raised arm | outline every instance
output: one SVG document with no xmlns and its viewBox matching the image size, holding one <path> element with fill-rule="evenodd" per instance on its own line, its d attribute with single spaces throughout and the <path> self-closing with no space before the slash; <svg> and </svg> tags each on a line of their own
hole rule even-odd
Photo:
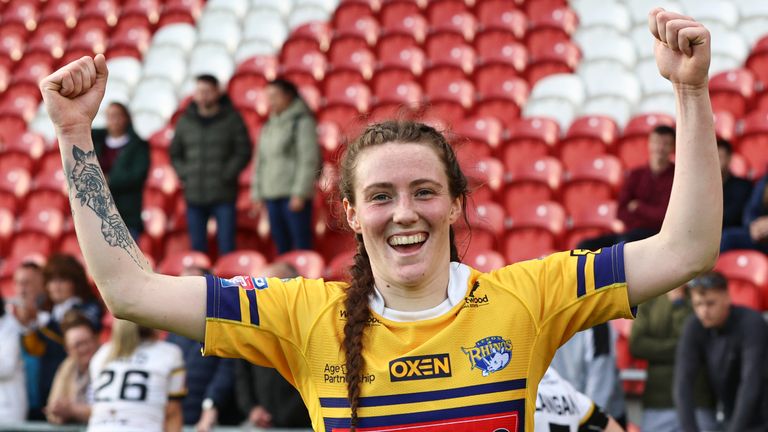
<svg viewBox="0 0 768 432">
<path fill-rule="evenodd" d="M 94 58 L 84 57 L 63 67 L 41 81 L 40 86 L 46 109 L 56 129 L 63 165 L 68 181 L 70 201 L 77 235 L 87 266 L 108 308 L 118 318 L 130 320 L 149 327 L 167 330 L 199 340 L 204 337 L 205 303 L 205 280 L 201 277 L 170 277 L 153 273 L 146 259 L 130 235 L 117 210 L 94 152 L 91 136 L 91 124 L 103 97 L 108 73 L 104 56 L 98 55 Z"/>
<path fill-rule="evenodd" d="M 660 74 L 672 82 L 676 98 L 677 126 L 675 170 L 672 191 L 662 227 L 659 234 L 644 240 L 626 244 L 625 252 L 625 268 L 628 285 L 630 303 L 636 305 L 683 284 L 698 274 L 711 268 L 716 261 L 720 240 L 723 204 L 721 175 L 719 169 L 712 112 L 708 91 L 708 73 L 710 58 L 710 34 L 702 25 L 687 17 L 658 8 L 649 13 L 649 28 L 655 39 L 655 55 Z"/>
</svg>

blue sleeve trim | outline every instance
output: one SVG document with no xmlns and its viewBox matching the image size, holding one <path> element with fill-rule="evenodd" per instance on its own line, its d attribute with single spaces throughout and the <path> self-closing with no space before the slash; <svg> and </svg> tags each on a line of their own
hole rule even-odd
<svg viewBox="0 0 768 432">
<path fill-rule="evenodd" d="M 620 283 L 626 283 L 624 264 L 624 241 L 608 248 L 603 248 L 599 253 L 595 255 L 594 262 L 594 275 L 595 289 L 598 289 Z"/>
<path fill-rule="evenodd" d="M 581 297 L 586 295 L 586 281 L 585 270 L 587 259 L 586 255 L 582 255 L 577 257 L 577 269 L 576 273 L 577 281 L 577 297 Z"/>
<path fill-rule="evenodd" d="M 239 286 L 222 286 L 220 278 L 210 275 L 206 275 L 207 281 L 207 317 L 237 321 L 241 321 L 242 319 L 240 308 Z"/>
</svg>

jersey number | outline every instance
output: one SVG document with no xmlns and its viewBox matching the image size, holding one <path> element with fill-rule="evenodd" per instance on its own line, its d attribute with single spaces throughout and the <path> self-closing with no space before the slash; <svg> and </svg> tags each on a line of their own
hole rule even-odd
<svg viewBox="0 0 768 432">
<path fill-rule="evenodd" d="M 570 432 L 570 427 L 566 425 L 564 425 L 549 423 L 549 428 L 550 432 Z"/>
<path fill-rule="evenodd" d="M 120 391 L 119 392 L 119 400 L 134 401 L 140 402 L 146 400 L 147 396 L 147 382 L 149 378 L 149 372 L 138 370 L 127 370 L 119 380 Z M 109 394 L 109 388 L 115 379 L 116 375 L 115 371 L 107 369 L 101 372 L 97 380 L 98 386 L 94 392 L 94 400 L 97 402 L 103 402 L 112 400 Z"/>
</svg>

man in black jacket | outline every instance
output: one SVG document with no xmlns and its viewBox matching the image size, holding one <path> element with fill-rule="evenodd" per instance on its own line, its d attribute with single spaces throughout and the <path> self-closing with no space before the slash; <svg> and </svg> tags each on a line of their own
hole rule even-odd
<svg viewBox="0 0 768 432">
<path fill-rule="evenodd" d="M 235 250 L 236 214 L 235 210 L 238 188 L 238 176 L 250 161 L 252 151 L 250 138 L 244 122 L 225 94 L 221 92 L 218 80 L 210 75 L 200 75 L 197 79 L 192 102 L 178 121 L 170 148 L 171 161 L 183 185 L 187 208 L 187 220 L 192 249 L 207 253 L 207 239 L 206 230 L 208 219 L 212 216 L 216 217 L 218 253 L 222 255 Z"/>
<path fill-rule="evenodd" d="M 758 312 L 747 308 L 731 305 L 725 277 L 716 272 L 709 272 L 688 283 L 695 315 L 688 318 L 677 348 L 674 394 L 682 428 L 685 432 L 700 431 L 694 412 L 694 396 L 693 385 L 699 369 L 703 367 L 713 393 L 717 401 L 717 419 L 722 430 L 730 432 L 768 431 L 768 398 L 766 384 L 766 369 L 765 356 L 768 352 L 768 328 Z"/>
</svg>

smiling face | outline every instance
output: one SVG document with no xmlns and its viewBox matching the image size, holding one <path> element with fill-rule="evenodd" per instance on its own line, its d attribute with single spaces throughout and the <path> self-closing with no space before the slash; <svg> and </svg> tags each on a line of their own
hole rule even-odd
<svg viewBox="0 0 768 432">
<path fill-rule="evenodd" d="M 412 143 L 387 143 L 366 148 L 359 154 L 354 174 L 354 203 L 345 198 L 344 205 L 348 223 L 355 232 L 362 235 L 370 260 L 377 287 L 383 292 L 392 287 L 409 288 L 420 288 L 444 276 L 447 282 L 447 266 L 450 255 L 450 226 L 461 214 L 461 198 L 451 196 L 445 165 L 434 149 L 428 145 Z"/>
</svg>

